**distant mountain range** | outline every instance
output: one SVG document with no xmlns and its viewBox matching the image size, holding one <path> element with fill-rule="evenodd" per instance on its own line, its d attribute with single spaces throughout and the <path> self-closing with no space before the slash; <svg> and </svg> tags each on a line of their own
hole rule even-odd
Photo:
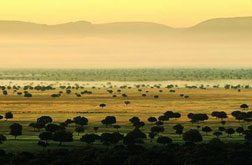
<svg viewBox="0 0 252 165">
<path fill-rule="evenodd" d="M 16 21 L 0 21 L 0 35 L 32 35 L 36 34 L 41 35 L 67 35 L 90 36 L 116 36 L 120 35 L 135 36 L 143 36 L 147 35 L 156 36 L 161 36 L 165 37 L 181 35 L 190 35 L 215 34 L 220 35 L 227 34 L 232 36 L 243 35 L 247 36 L 252 36 L 252 17 L 240 17 L 236 18 L 221 18 L 211 19 L 200 23 L 192 27 L 186 28 L 173 28 L 165 25 L 147 22 L 121 22 L 101 24 L 93 24 L 89 22 L 84 21 L 72 22 L 61 24 L 53 25 L 39 24 L 26 22 Z"/>
<path fill-rule="evenodd" d="M 120 67 L 192 67 L 251 67 L 252 56 L 252 17 L 243 17 L 239 18 L 220 18 L 208 20 L 200 23 L 192 27 L 184 28 L 175 28 L 160 24 L 145 22 L 121 22 L 101 24 L 95 24 L 85 21 L 71 22 L 63 24 L 53 25 L 48 25 L 17 21 L 0 21 L 0 47 L 1 67 L 11 68 L 15 67 L 32 68 L 91 68 L 96 67 L 100 68 Z"/>
</svg>

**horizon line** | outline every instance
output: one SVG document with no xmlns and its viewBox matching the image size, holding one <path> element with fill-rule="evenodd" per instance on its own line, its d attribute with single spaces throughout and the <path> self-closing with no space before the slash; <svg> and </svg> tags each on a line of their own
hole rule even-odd
<svg viewBox="0 0 252 165">
<path fill-rule="evenodd" d="M 4 22 L 2 21 L 9 22 L 18 22 L 34 24 L 41 25 L 50 26 L 65 25 L 63 24 L 74 23 L 83 22 L 90 23 L 92 25 L 101 25 L 106 24 L 123 23 L 148 23 L 160 25 L 165 26 L 170 28 L 179 29 L 188 28 L 196 26 L 200 24 L 201 23 L 212 20 L 221 19 L 230 19 L 247 18 L 252 18 L 252 16 L 240 16 L 236 17 L 215 17 L 207 19 L 203 21 L 199 21 L 199 22 L 194 24 L 194 25 L 189 26 L 177 27 L 171 26 L 167 24 L 159 23 L 152 21 L 154 22 L 148 21 L 118 21 L 108 22 L 98 23 L 94 23 L 91 21 L 81 20 L 71 21 L 59 23 L 52 24 L 46 23 L 42 23 L 36 22 L 25 20 L 6 20 L 4 19 L 0 20 L 0 22 Z"/>
</svg>

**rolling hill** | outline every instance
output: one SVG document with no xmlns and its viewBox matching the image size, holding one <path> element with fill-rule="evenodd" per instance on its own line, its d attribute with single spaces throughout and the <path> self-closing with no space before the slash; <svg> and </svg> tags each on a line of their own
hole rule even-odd
<svg viewBox="0 0 252 165">
<path fill-rule="evenodd" d="M 11 68 L 15 67 L 32 68 L 89 68 L 134 67 L 251 67 L 252 41 L 252 17 L 244 17 L 240 18 L 220 18 L 208 20 L 188 28 L 174 28 L 164 25 L 146 22 L 120 22 L 101 24 L 95 24 L 85 21 L 71 22 L 63 24 L 51 25 L 39 24 L 17 21 L 0 21 L 0 39 L 1 67 L 6 67 Z"/>
<path fill-rule="evenodd" d="M 0 21 L 0 34 L 5 35 L 35 35 L 33 34 L 42 35 L 69 35 L 88 36 L 92 37 L 93 36 L 119 36 L 117 35 L 125 36 L 129 35 L 140 36 L 166 36 L 166 37 L 183 34 L 184 35 L 196 35 L 204 33 L 217 34 L 224 34 L 235 35 L 239 34 L 244 35 L 252 34 L 252 17 L 242 17 L 238 18 L 221 18 L 211 19 L 200 23 L 192 27 L 186 28 L 173 28 L 165 25 L 147 22 L 120 22 L 101 24 L 93 24 L 89 22 L 84 21 L 72 22 L 61 24 L 53 25 L 37 24 L 28 22 L 14 21 Z"/>
</svg>

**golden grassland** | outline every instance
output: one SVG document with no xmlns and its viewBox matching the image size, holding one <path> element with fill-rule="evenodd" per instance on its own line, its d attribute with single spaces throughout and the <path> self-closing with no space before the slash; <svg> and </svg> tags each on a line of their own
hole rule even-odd
<svg viewBox="0 0 252 165">
<path fill-rule="evenodd" d="M 110 115 L 116 116 L 117 124 L 121 126 L 120 132 L 125 134 L 134 128 L 129 122 L 130 117 L 137 116 L 147 124 L 141 130 L 147 134 L 149 133 L 151 127 L 154 125 L 147 122 L 147 118 L 151 116 L 157 117 L 169 110 L 181 113 L 182 117 L 178 119 L 172 119 L 164 124 L 165 131 L 161 134 L 172 138 L 174 142 L 183 143 L 182 136 L 176 135 L 171 126 L 181 122 L 187 131 L 192 128 L 197 128 L 195 124 L 190 123 L 187 117 L 187 113 L 205 113 L 209 115 L 209 120 L 197 125 L 204 126 L 210 126 L 215 131 L 221 126 L 220 121 L 210 116 L 212 111 L 225 111 L 229 117 L 225 127 L 231 127 L 235 129 L 239 126 L 251 124 L 237 121 L 230 115 L 232 111 L 239 109 L 241 104 L 245 103 L 251 106 L 252 100 L 252 89 L 242 89 L 240 92 L 236 89 L 213 88 L 201 89 L 190 89 L 182 87 L 178 88 L 174 88 L 175 93 L 170 92 L 170 89 L 164 87 L 163 85 L 159 88 L 154 88 L 150 86 L 142 87 L 140 92 L 136 87 L 127 88 L 123 89 L 118 86 L 111 88 L 101 85 L 94 88 L 91 86 L 80 89 L 71 89 L 71 94 L 66 94 L 66 92 L 58 87 L 54 90 L 47 91 L 27 90 L 34 96 L 31 98 L 25 98 L 23 95 L 19 96 L 12 89 L 8 89 L 8 96 L 0 95 L 0 114 L 4 115 L 5 113 L 10 111 L 14 114 L 14 118 L 6 121 L 4 119 L 0 120 L 0 133 L 6 135 L 8 140 L 1 145 L 0 148 L 6 149 L 10 151 L 21 151 L 25 150 L 30 151 L 41 150 L 37 144 L 39 131 L 35 131 L 27 125 L 32 122 L 35 122 L 37 118 L 43 115 L 48 115 L 52 117 L 55 122 L 62 122 L 69 118 L 77 116 L 84 116 L 89 119 L 89 123 L 86 127 L 86 133 L 94 133 L 93 126 L 99 126 L 99 133 L 116 131 L 116 128 L 102 126 L 101 120 Z M 23 125 L 23 133 L 16 141 L 13 136 L 9 135 L 9 127 L 13 122 L 17 122 Z M 74 141 L 64 147 L 79 147 L 85 145 L 79 140 L 83 134 L 78 135 L 74 133 Z M 244 137 L 236 133 L 229 139 L 226 134 L 220 137 L 224 141 L 235 141 L 242 142 Z M 207 135 L 202 131 L 204 142 L 213 138 L 212 132 Z M 75 94 L 85 90 L 92 91 L 92 94 L 84 94 L 79 98 Z M 62 97 L 52 99 L 51 95 L 59 92 L 63 91 Z M 56 142 L 51 142 L 50 148 L 59 146 Z M 67 127 L 70 132 L 74 132 L 74 126 Z M 180 96 L 181 93 L 190 96 L 186 99 Z M 107 106 L 103 109 L 99 105 L 104 102 Z M 108 89 L 114 90 L 113 94 L 108 93 Z M 130 104 L 126 106 L 124 101 L 129 100 Z M 127 94 L 128 98 L 122 97 L 122 94 Z M 153 98 L 156 94 L 160 98 Z M 142 94 L 148 95 L 144 98 Z M 118 97 L 111 97 L 116 94 Z M 116 91 L 120 88 L 121 92 Z M 17 91 L 23 91 L 22 89 Z"/>
<path fill-rule="evenodd" d="M 157 117 L 168 110 L 179 112 L 182 114 L 182 118 L 178 120 L 184 121 L 188 120 L 186 116 L 189 112 L 196 113 L 205 113 L 209 114 L 213 111 L 218 110 L 226 111 L 229 115 L 233 111 L 239 109 L 240 104 L 244 103 L 249 104 L 252 102 L 252 89 L 244 89 L 239 92 L 234 89 L 227 90 L 222 88 L 196 89 L 188 89 L 184 88 L 176 89 L 176 93 L 170 93 L 168 88 L 155 89 L 151 88 L 143 88 L 140 93 L 137 88 L 126 89 L 122 89 L 122 92 L 116 92 L 117 88 L 112 89 L 117 97 L 113 99 L 112 94 L 107 93 L 107 88 L 94 89 L 90 88 L 85 88 L 85 90 L 93 91 L 93 94 L 87 95 L 82 95 L 82 97 L 76 97 L 75 93 L 78 93 L 80 90 L 73 89 L 71 94 L 64 93 L 60 98 L 52 98 L 50 94 L 57 93 L 59 89 L 44 92 L 33 90 L 29 92 L 33 94 L 33 98 L 26 98 L 13 94 L 12 90 L 8 91 L 8 96 L 0 95 L 0 112 L 3 114 L 8 111 L 14 112 L 14 120 L 19 121 L 33 121 L 42 115 L 50 115 L 57 121 L 63 121 L 68 118 L 71 118 L 77 115 L 85 116 L 92 122 L 98 122 L 106 116 L 109 115 L 113 115 L 117 117 L 118 123 L 124 124 L 128 123 L 128 119 L 133 116 L 137 116 L 145 121 L 148 117 L 153 116 Z M 180 94 L 185 94 L 190 97 L 187 99 L 180 97 Z M 146 97 L 142 97 L 142 93 L 145 91 L 149 91 Z M 103 108 L 98 107 L 101 103 L 105 103 L 107 106 Z M 121 96 L 123 93 L 127 94 L 129 98 L 124 98 Z M 129 100 L 130 104 L 126 106 L 124 103 L 125 100 Z M 153 95 L 158 95 L 160 98 L 155 99 Z M 159 90 L 163 90 L 163 92 L 159 92 Z"/>
</svg>

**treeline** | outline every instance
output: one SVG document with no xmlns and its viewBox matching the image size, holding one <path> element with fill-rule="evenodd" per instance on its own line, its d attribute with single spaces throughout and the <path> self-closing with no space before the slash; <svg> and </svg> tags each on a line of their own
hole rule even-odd
<svg viewBox="0 0 252 165">
<path fill-rule="evenodd" d="M 141 145 L 117 145 L 109 147 L 87 146 L 81 149 L 72 149 L 74 150 L 64 149 L 49 150 L 38 153 L 23 152 L 16 154 L 10 153 L 0 150 L 0 160 L 1 164 L 32 165 L 43 165 L 47 164 L 54 165 L 75 165 L 79 164 L 96 165 L 203 165 L 201 164 L 210 165 L 238 165 L 236 164 L 248 165 L 252 164 L 252 144 L 238 144 L 230 143 L 226 144 L 217 139 L 212 139 L 208 144 L 185 144 L 181 145 L 175 144 L 171 144 L 164 146 L 156 145 L 149 147 Z"/>
<path fill-rule="evenodd" d="M 105 127 L 110 129 L 108 132 L 99 132 L 100 126 L 95 126 L 91 132 L 85 132 L 89 122 L 88 118 L 81 116 L 77 116 L 60 123 L 54 123 L 50 116 L 41 116 L 34 122 L 28 125 L 39 133 L 37 145 L 41 146 L 41 152 L 37 153 L 28 152 L 12 153 L 8 153 L 4 150 L 0 150 L 0 160 L 1 164 L 60 164 L 74 164 L 121 165 L 157 165 L 168 164 L 175 165 L 186 164 L 193 165 L 212 164 L 217 165 L 248 164 L 252 164 L 252 125 L 248 125 L 252 118 L 252 111 L 247 111 L 250 107 L 246 104 L 241 104 L 240 109 L 231 113 L 234 118 L 240 122 L 242 126 L 235 129 L 226 125 L 228 115 L 223 111 L 213 111 L 210 115 L 220 121 L 220 126 L 215 130 L 208 126 L 201 126 L 197 124 L 207 121 L 209 119 L 209 115 L 202 113 L 188 113 L 187 117 L 191 123 L 196 125 L 192 126 L 189 130 L 185 130 L 183 125 L 179 124 L 173 125 L 174 133 L 180 136 L 183 141 L 182 143 L 174 142 L 172 138 L 162 134 L 165 130 L 165 126 L 169 120 L 175 120 L 181 117 L 181 114 L 173 111 L 167 111 L 158 117 L 154 117 L 150 116 L 147 120 L 151 126 L 147 133 L 142 128 L 146 127 L 146 123 L 136 116 L 128 119 L 132 126 L 132 130 L 125 134 L 120 132 L 121 126 L 116 124 L 116 116 L 108 116 L 101 120 L 101 124 Z M 9 127 L 10 131 L 10 135 L 14 136 L 17 141 L 22 134 L 23 126 L 18 123 L 12 123 Z M 219 138 L 225 134 L 230 138 L 236 132 L 245 139 L 239 143 L 225 143 Z M 82 135 L 78 141 L 87 145 L 80 147 L 71 147 L 71 149 L 67 149 L 60 147 L 66 143 L 70 143 L 74 141 L 74 132 Z M 204 141 L 201 131 L 206 134 L 211 133 L 215 136 L 208 142 Z M 9 112 L 0 117 L 1 119 L 5 118 L 7 120 L 14 117 L 13 113 Z M 58 142 L 59 146 L 56 150 L 48 148 L 53 142 Z M 0 143 L 4 143 L 7 139 L 4 135 L 0 134 Z"/>
<path fill-rule="evenodd" d="M 121 125 L 117 125 L 117 120 L 115 116 L 107 116 L 101 120 L 101 124 L 105 127 L 110 129 L 110 131 L 97 134 L 100 127 L 98 126 L 93 127 L 93 131 L 89 132 L 90 133 L 84 131 L 87 130 L 89 121 L 85 116 L 77 116 L 72 119 L 68 119 L 60 123 L 54 123 L 52 118 L 49 116 L 40 116 L 36 121 L 29 124 L 29 127 L 33 128 L 36 131 L 40 132 L 38 138 L 39 138 L 38 145 L 46 149 L 49 144 L 49 141 L 59 142 L 59 146 L 63 143 L 72 142 L 74 141 L 73 132 L 80 134 L 85 133 L 79 140 L 87 144 L 100 143 L 106 145 L 113 145 L 121 143 L 125 145 L 144 144 L 147 139 L 151 142 L 155 141 L 160 144 L 167 145 L 173 143 L 173 139 L 168 136 L 161 135 L 165 130 L 165 126 L 169 120 L 174 120 L 178 119 L 182 116 L 179 112 L 168 111 L 157 117 L 150 116 L 147 120 L 151 127 L 150 127 L 148 132 L 143 132 L 142 128 L 146 126 L 146 123 L 136 116 L 129 119 L 133 129 L 125 134 L 121 133 L 120 132 Z M 248 125 L 252 120 L 252 111 L 247 111 L 250 107 L 246 104 L 241 104 L 240 107 L 243 111 L 233 111 L 231 114 L 235 119 L 241 122 L 241 126 L 235 128 L 226 125 L 226 120 L 228 117 L 227 113 L 223 111 L 212 111 L 211 116 L 221 121 L 218 128 L 214 130 L 214 129 L 206 125 L 202 127 L 198 124 L 209 120 L 209 115 L 202 113 L 188 113 L 187 116 L 189 120 L 192 124 L 196 124 L 196 129 L 192 126 L 189 130 L 185 130 L 183 125 L 178 123 L 172 127 L 174 133 L 180 136 L 185 143 L 196 143 L 204 141 L 200 130 L 206 134 L 210 133 L 218 139 L 225 134 L 230 138 L 236 133 L 244 137 L 244 142 L 251 143 L 252 141 L 252 125 Z M 23 135 L 23 126 L 18 123 L 12 123 L 9 127 L 10 133 L 8 133 L 16 138 L 19 136 Z M 4 116 L 0 115 L 0 119 L 11 119 L 15 116 L 11 112 L 7 112 Z M 0 133 L 0 144 L 7 140 L 6 136 Z"/>
<path fill-rule="evenodd" d="M 209 80 L 232 79 L 252 79 L 252 69 L 50 69 L 52 70 L 44 69 L 20 69 L 6 70 L 2 69 L 0 72 L 0 79 L 21 80 L 54 80 L 61 81 L 59 80 L 78 81 L 156 81 L 179 80 Z"/>
</svg>

